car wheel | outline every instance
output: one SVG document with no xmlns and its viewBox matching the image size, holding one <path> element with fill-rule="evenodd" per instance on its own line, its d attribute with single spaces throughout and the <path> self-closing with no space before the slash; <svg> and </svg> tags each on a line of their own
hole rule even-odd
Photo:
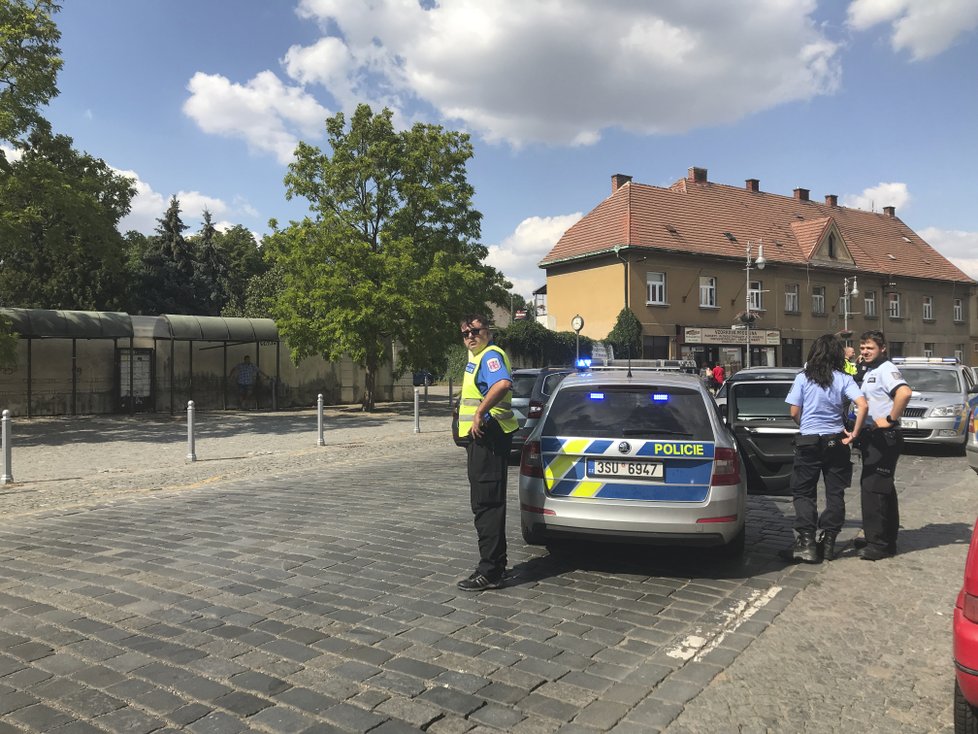
<svg viewBox="0 0 978 734">
<path fill-rule="evenodd" d="M 545 544 L 545 539 L 542 533 L 538 531 L 521 524 L 522 536 L 527 545 L 538 546 Z"/>
<path fill-rule="evenodd" d="M 964 697 L 956 680 L 955 682 L 954 695 L 954 728 L 955 734 L 978 734 L 978 712 Z"/>
<path fill-rule="evenodd" d="M 746 530 L 746 526 L 743 526 L 736 536 L 729 542 L 719 547 L 716 551 L 717 557 L 726 560 L 734 560 L 738 559 L 743 555 L 745 548 Z"/>
</svg>

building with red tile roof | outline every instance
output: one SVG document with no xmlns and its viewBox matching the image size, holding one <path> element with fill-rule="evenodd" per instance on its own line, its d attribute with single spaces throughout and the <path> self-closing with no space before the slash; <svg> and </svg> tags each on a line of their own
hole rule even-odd
<svg viewBox="0 0 978 734">
<path fill-rule="evenodd" d="M 695 167 L 668 188 L 635 183 L 623 173 L 612 176 L 612 194 L 566 232 L 539 265 L 547 271 L 548 326 L 567 330 L 575 313 L 584 316 L 586 336 L 605 338 L 626 303 L 643 324 L 645 358 L 688 357 L 712 364 L 722 362 L 736 369 L 745 364 L 749 339 L 752 364 L 801 365 L 813 339 L 825 332 L 883 330 L 894 354 L 970 357 L 974 351 L 970 334 L 970 298 L 976 282 L 939 253 L 899 218 L 891 205 L 876 213 L 839 205 L 835 194 L 815 202 L 803 187 L 786 196 L 761 191 L 758 179 L 748 179 L 743 187 L 709 182 L 706 169 Z M 748 312 L 753 317 L 751 329 L 739 328 Z"/>
</svg>

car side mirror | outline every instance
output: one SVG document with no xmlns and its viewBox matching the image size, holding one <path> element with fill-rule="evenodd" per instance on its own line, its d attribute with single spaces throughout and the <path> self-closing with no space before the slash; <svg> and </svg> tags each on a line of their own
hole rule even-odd
<svg viewBox="0 0 978 734">
<path fill-rule="evenodd" d="M 968 390 L 968 394 L 978 394 L 978 384 L 975 384 Z"/>
</svg>

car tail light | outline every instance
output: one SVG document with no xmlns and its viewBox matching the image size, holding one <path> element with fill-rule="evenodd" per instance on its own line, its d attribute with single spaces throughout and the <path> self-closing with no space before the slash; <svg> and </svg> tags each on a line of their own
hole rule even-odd
<svg viewBox="0 0 978 734">
<path fill-rule="evenodd" d="M 544 404 L 539 401 L 533 400 L 529 402 L 527 419 L 539 419 L 542 415 Z"/>
<path fill-rule="evenodd" d="M 963 616 L 967 619 L 972 622 L 978 623 L 978 597 L 965 593 L 963 596 Z"/>
<path fill-rule="evenodd" d="M 713 486 L 735 485 L 740 483 L 741 479 L 739 457 L 735 449 L 719 447 L 715 449 L 713 471 L 711 482 Z"/>
<path fill-rule="evenodd" d="M 525 476 L 543 478 L 544 476 L 540 441 L 532 441 L 526 443 L 523 448 L 521 455 L 520 474 Z"/>
</svg>

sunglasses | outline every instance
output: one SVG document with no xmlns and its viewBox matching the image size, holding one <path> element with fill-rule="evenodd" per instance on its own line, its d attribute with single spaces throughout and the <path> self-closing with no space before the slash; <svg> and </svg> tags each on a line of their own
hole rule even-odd
<svg viewBox="0 0 978 734">
<path fill-rule="evenodd" d="M 474 328 L 467 330 L 463 330 L 460 332 L 463 339 L 465 339 L 478 336 L 481 332 L 485 330 L 485 326 L 480 328 Z"/>
</svg>

